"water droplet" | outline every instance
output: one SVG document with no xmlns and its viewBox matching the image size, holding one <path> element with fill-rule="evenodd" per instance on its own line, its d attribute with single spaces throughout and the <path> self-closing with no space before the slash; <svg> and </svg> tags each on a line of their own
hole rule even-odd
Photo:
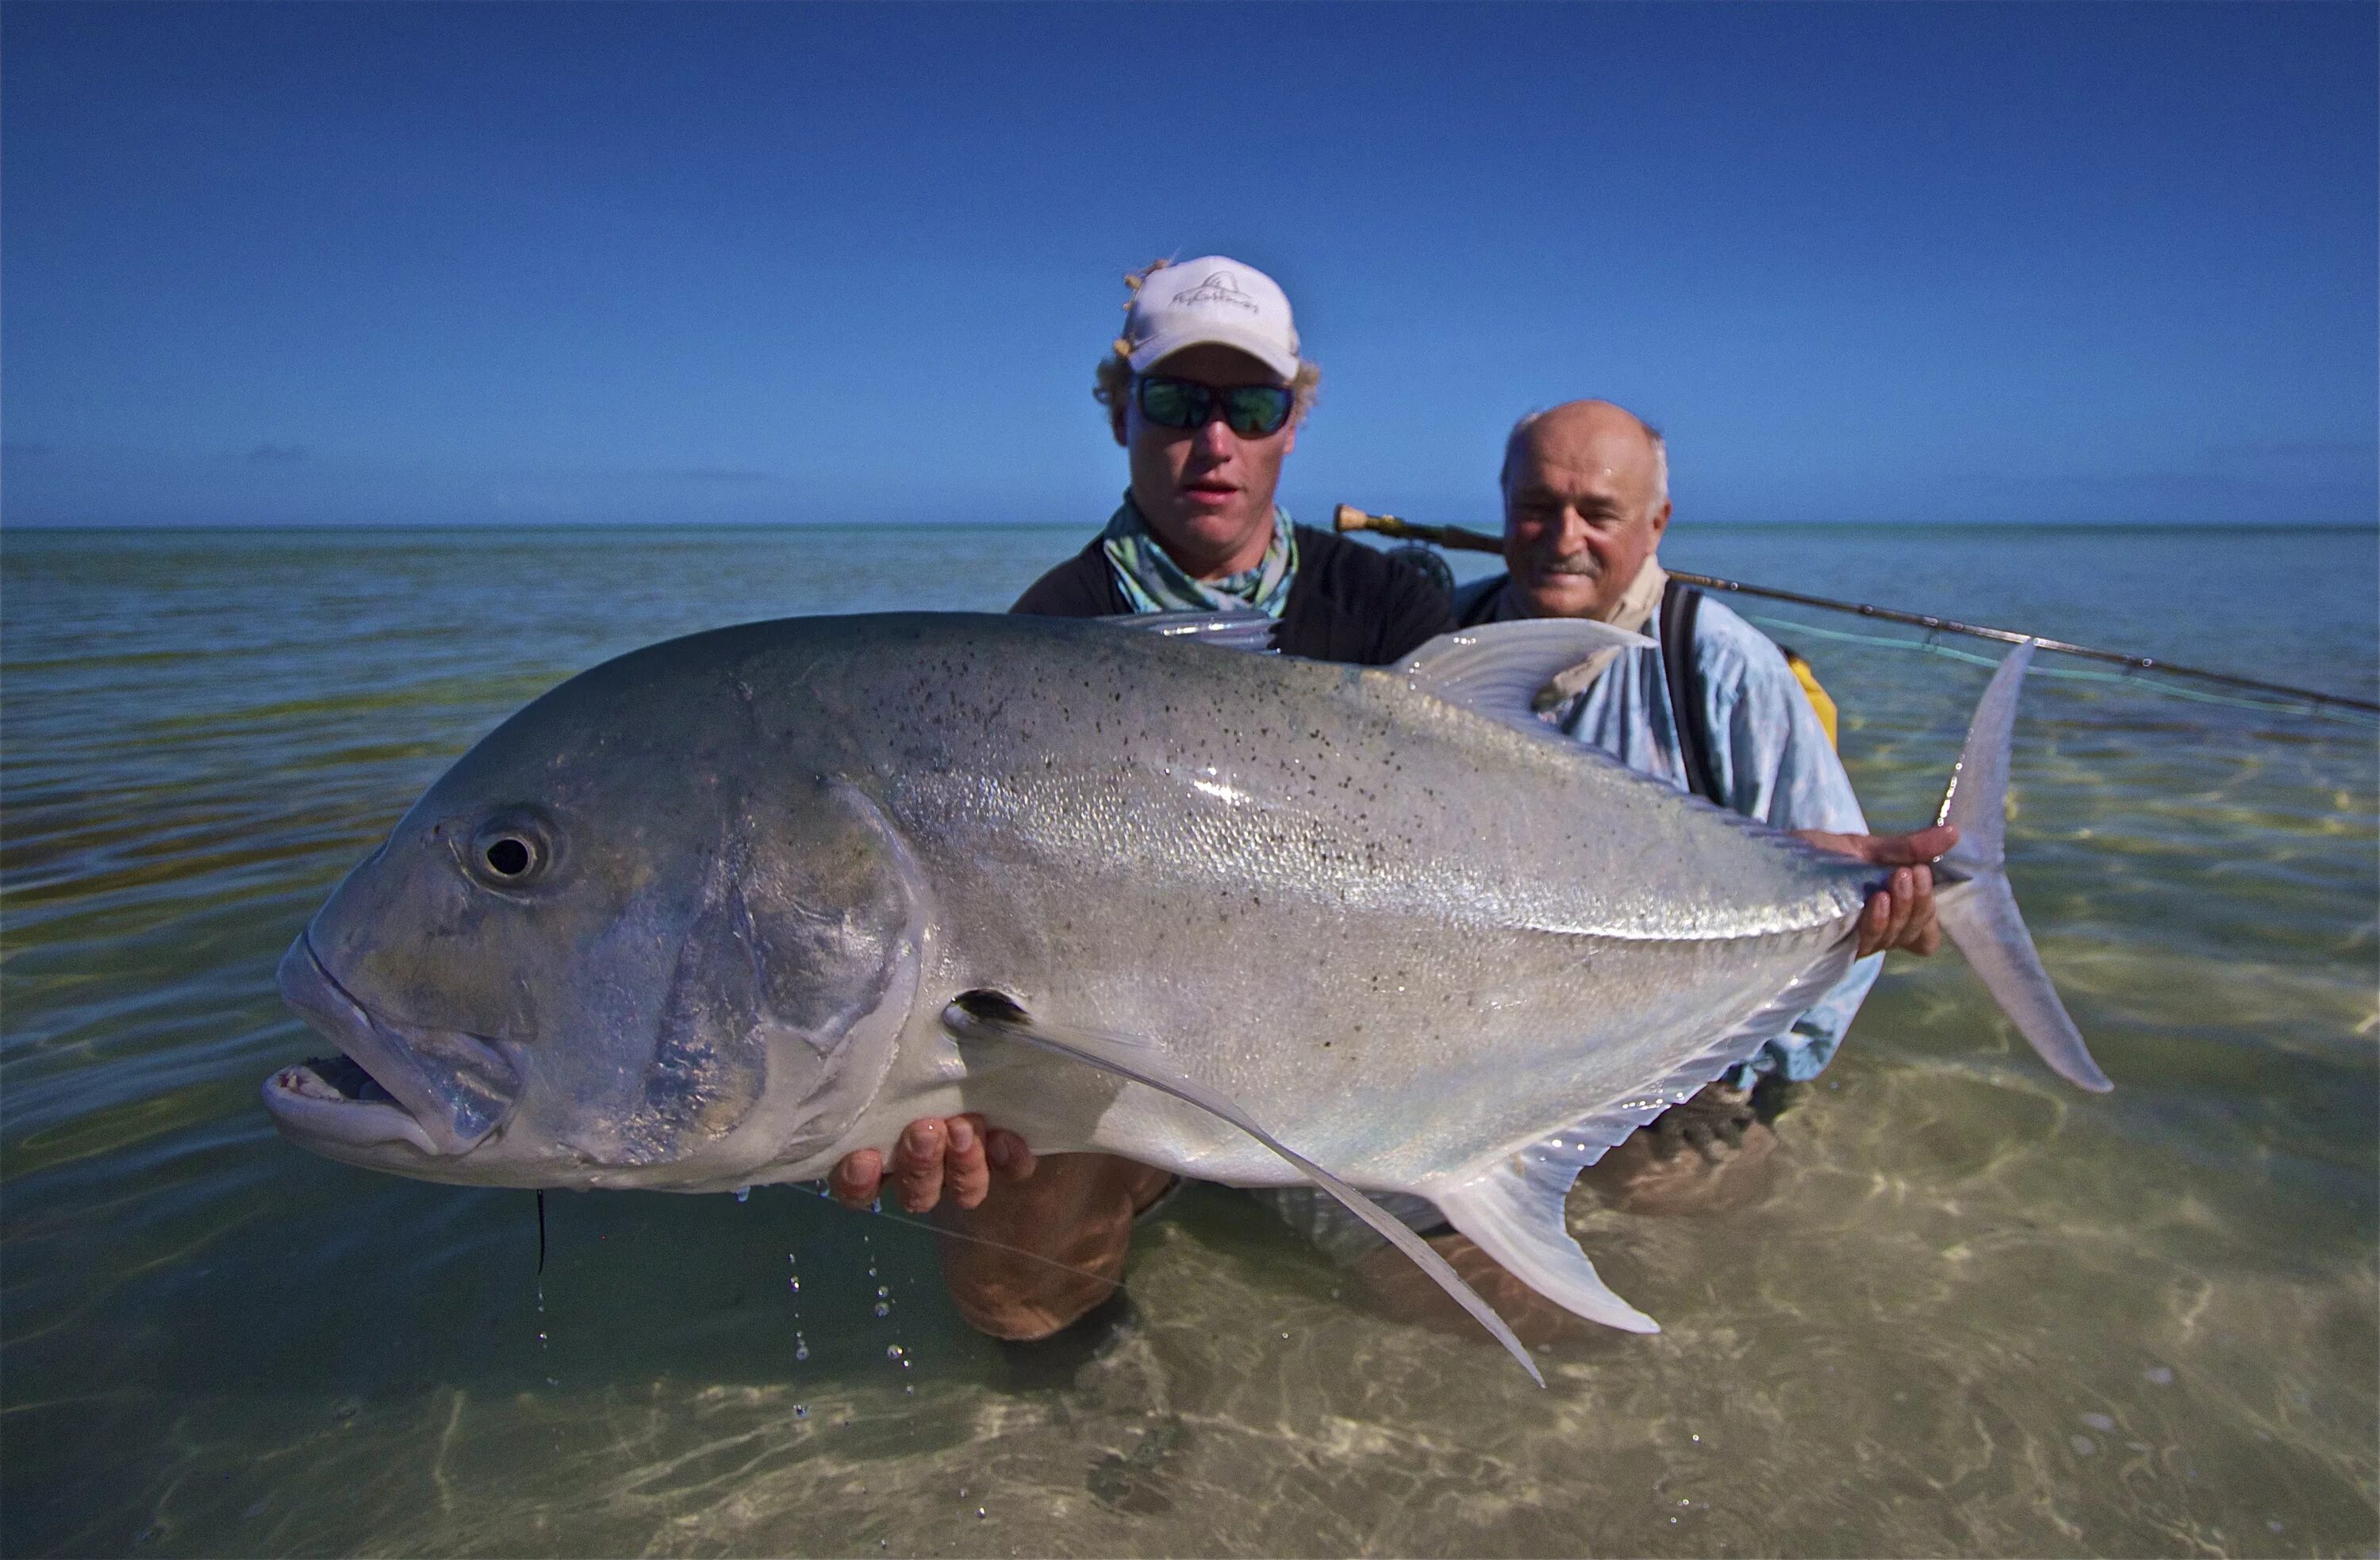
<svg viewBox="0 0 2380 1560">
<path fill-rule="evenodd" d="M 747 1202 L 751 1193 L 751 1187 L 746 1186 L 736 1189 L 735 1195 L 735 1199 L 739 1203 Z"/>
<path fill-rule="evenodd" d="M 905 1360 L 905 1348 L 897 1343 L 888 1347 L 886 1350 L 886 1357 L 889 1360 L 901 1361 Z"/>
<path fill-rule="evenodd" d="M 985 1507 L 978 1506 L 976 1513 L 979 1520 L 987 1518 L 987 1511 Z M 2277 1531 L 2279 1524 L 2270 1524 Z"/>
<path fill-rule="evenodd" d="M 887 1316 L 891 1308 L 889 1304 L 883 1301 L 878 1301 L 874 1307 L 874 1314 L 880 1318 Z"/>
<path fill-rule="evenodd" d="M 801 1284 L 797 1276 L 789 1278 L 789 1292 L 795 1294 L 800 1293 Z"/>
<path fill-rule="evenodd" d="M 793 1407 L 794 1417 L 797 1420 L 806 1420 L 808 1415 L 808 1410 L 806 1405 L 797 1404 Z"/>
<path fill-rule="evenodd" d="M 914 1396 L 915 1389 L 913 1385 L 905 1385 L 904 1389 L 905 1396 Z"/>
<path fill-rule="evenodd" d="M 2268 1519 L 2265 1525 L 2270 1532 L 2277 1534 L 2284 1530 L 2285 1524 L 2277 1519 Z"/>
<path fill-rule="evenodd" d="M 2144 1379 L 2151 1384 L 2162 1386 L 2171 1385 L 2174 1379 L 2174 1373 L 2169 1367 L 2155 1366 L 2144 1371 Z"/>
<path fill-rule="evenodd" d="M 2093 1455 L 2097 1451 L 2097 1445 L 2091 1437 L 2076 1434 L 2070 1437 L 2070 1445 L 2076 1455 L 2085 1457 Z"/>
<path fill-rule="evenodd" d="M 889 1298 L 889 1287 L 880 1284 L 877 1287 L 876 1293 L 879 1299 Z"/>
<path fill-rule="evenodd" d="M 2115 1427 L 2115 1421 L 2106 1414 L 2095 1412 L 2085 1412 L 2079 1416 L 2080 1421 L 2088 1427 L 2103 1433 L 2112 1432 Z"/>
</svg>

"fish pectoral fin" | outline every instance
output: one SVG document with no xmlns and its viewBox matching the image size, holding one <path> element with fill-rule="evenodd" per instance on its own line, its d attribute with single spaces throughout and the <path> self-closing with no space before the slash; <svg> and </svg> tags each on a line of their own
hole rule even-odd
<svg viewBox="0 0 2380 1560">
<path fill-rule="evenodd" d="M 1481 1177 L 1452 1191 L 1434 1191 L 1429 1194 L 1449 1222 L 1491 1258 L 1542 1296 L 1589 1320 L 1629 1332 L 1650 1334 L 1661 1330 L 1650 1317 L 1610 1290 L 1568 1230 L 1564 1215 L 1565 1200 L 1578 1165 L 1559 1165 L 1524 1151 Z"/>
<path fill-rule="evenodd" d="M 1280 621 L 1263 612 L 1251 610 L 1228 611 L 1173 611 L 1104 615 L 1093 621 L 1118 627 L 1231 649 L 1267 654 L 1278 653 L 1274 640 Z"/>
<path fill-rule="evenodd" d="M 1426 643 L 1392 670 L 1413 687 L 1532 735 L 1567 741 L 1537 717 L 1532 705 L 1538 691 L 1565 671 L 1601 651 L 1623 648 L 1653 648 L 1656 642 L 1643 635 L 1590 620 L 1536 619 L 1485 625 L 1439 636 Z"/>
<path fill-rule="evenodd" d="M 1507 1348 L 1541 1387 L 1545 1381 L 1524 1346 L 1506 1324 L 1438 1252 L 1365 1194 L 1276 1139 L 1233 1102 L 1174 1069 L 1158 1046 L 1124 1036 L 1038 1023 L 1014 1000 L 998 992 L 968 992 L 943 1010 L 942 1023 L 958 1039 L 978 1041 L 1002 1038 L 1087 1063 L 1196 1106 L 1235 1126 L 1281 1156 L 1412 1260 Z"/>
</svg>

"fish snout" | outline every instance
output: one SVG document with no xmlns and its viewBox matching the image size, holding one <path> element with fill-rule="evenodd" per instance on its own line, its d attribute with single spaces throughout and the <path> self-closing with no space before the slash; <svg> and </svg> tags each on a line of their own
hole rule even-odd
<svg viewBox="0 0 2380 1560">
<path fill-rule="evenodd" d="M 496 1043 L 464 1032 L 407 1024 L 372 1012 L 334 977 L 302 933 L 279 961 L 275 982 L 285 1003 L 340 1049 L 340 1057 L 310 1059 L 277 1072 L 265 1085 L 264 1101 L 277 1126 L 301 1144 L 326 1152 L 400 1143 L 423 1155 L 444 1157 L 466 1154 L 486 1141 L 509 1115 L 519 1094 L 518 1071 Z"/>
</svg>

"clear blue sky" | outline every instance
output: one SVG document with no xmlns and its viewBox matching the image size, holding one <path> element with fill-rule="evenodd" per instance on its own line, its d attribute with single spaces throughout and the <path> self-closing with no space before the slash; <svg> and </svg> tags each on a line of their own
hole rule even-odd
<svg viewBox="0 0 2380 1560">
<path fill-rule="evenodd" d="M 0 512 L 11 523 L 996 520 L 1099 523 L 1124 477 L 1087 388 L 1120 318 L 1121 272 L 1160 254 L 1232 253 L 1281 280 L 1325 377 L 1323 403 L 1287 466 L 1283 501 L 1311 520 L 1341 500 L 1426 517 L 1491 524 L 1501 431 L 1525 409 L 1587 393 L 1623 401 L 1670 433 L 1680 519 L 2374 522 L 2380 44 L 2372 5 L 1160 6 L 12 5 L 0 18 L 0 417 L 7 443 Z"/>
</svg>

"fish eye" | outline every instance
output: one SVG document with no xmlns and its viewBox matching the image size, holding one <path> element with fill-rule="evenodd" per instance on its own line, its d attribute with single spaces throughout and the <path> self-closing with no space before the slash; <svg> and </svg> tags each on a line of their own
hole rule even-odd
<svg viewBox="0 0 2380 1560">
<path fill-rule="evenodd" d="M 488 887 L 503 889 L 527 888 L 543 876 L 553 858 L 552 832 L 540 818 L 511 813 L 487 821 L 480 827 L 461 856 L 468 873 Z"/>
</svg>

